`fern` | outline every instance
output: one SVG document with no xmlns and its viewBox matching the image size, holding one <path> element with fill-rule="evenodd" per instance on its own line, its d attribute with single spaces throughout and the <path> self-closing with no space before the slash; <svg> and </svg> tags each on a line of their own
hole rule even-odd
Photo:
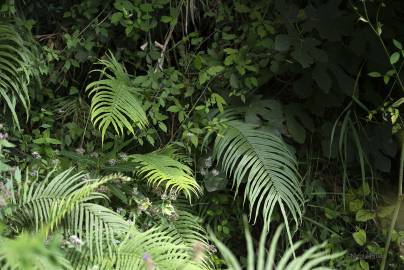
<svg viewBox="0 0 404 270">
<path fill-rule="evenodd" d="M 51 173 L 40 183 L 34 182 L 28 185 L 28 179 L 24 182 L 22 187 L 17 194 L 13 196 L 16 206 L 13 210 L 12 220 L 21 226 L 27 227 L 34 227 L 36 231 L 43 231 L 48 234 L 62 225 L 66 234 L 71 235 L 77 235 L 81 238 L 85 239 L 92 256 L 94 248 L 100 258 L 103 254 L 106 246 L 111 253 L 116 236 L 126 232 L 128 228 L 128 223 L 122 217 L 106 207 L 88 202 L 97 199 L 107 198 L 103 194 L 93 191 L 98 187 L 113 179 L 120 178 L 120 175 L 113 175 L 99 179 L 85 180 L 83 173 L 72 174 L 72 168 L 61 173 L 50 180 Z"/>
<path fill-rule="evenodd" d="M 249 270 L 306 270 L 322 269 L 325 270 L 330 268 L 319 266 L 321 264 L 342 256 L 344 252 L 333 254 L 329 254 L 329 251 L 325 249 L 326 242 L 320 245 L 317 245 L 305 250 L 300 256 L 294 257 L 292 256 L 302 245 L 304 241 L 299 241 L 295 243 L 287 250 L 283 254 L 277 261 L 275 259 L 278 246 L 278 241 L 284 226 L 279 226 L 269 244 L 269 250 L 266 249 L 266 230 L 263 230 L 259 241 L 257 253 L 254 252 L 253 244 L 253 240 L 249 231 L 247 223 L 245 220 L 245 235 L 247 246 L 247 268 L 243 268 L 234 254 L 221 242 L 211 233 L 211 238 L 217 247 L 229 267 L 228 270 L 240 270 L 244 269 Z"/>
<path fill-rule="evenodd" d="M 86 89 L 91 97 L 91 120 L 101 131 L 103 142 L 107 129 L 111 124 L 114 128 L 115 132 L 119 135 L 124 133 L 125 128 L 133 134 L 135 133 L 133 125 L 137 125 L 140 129 L 148 126 L 148 120 L 145 112 L 139 99 L 139 95 L 131 85 L 130 79 L 124 67 L 120 65 L 112 54 L 105 60 L 100 60 L 99 64 L 105 66 L 101 69 L 93 70 L 93 72 L 100 72 L 101 79 L 93 82 L 88 85 Z"/>
<path fill-rule="evenodd" d="M 154 269 L 177 270 L 189 270 L 193 269 L 198 270 L 204 270 L 205 268 L 192 260 L 192 255 L 189 251 L 189 248 L 185 245 L 177 243 L 175 239 L 166 231 L 164 227 L 155 227 L 142 233 L 133 227 L 128 231 L 127 236 L 115 250 L 112 256 L 94 259 L 85 252 L 71 256 L 71 260 L 75 262 L 74 269 L 91 269 L 91 267 L 97 266 L 97 269 L 104 270 L 114 269 L 119 270 L 147 270 Z"/>
<path fill-rule="evenodd" d="M 167 231 L 169 235 L 173 237 L 174 243 L 187 246 L 189 250 L 189 252 L 198 253 L 193 255 L 196 256 L 200 255 L 200 265 L 207 269 L 212 269 L 212 263 L 207 255 L 209 254 L 208 250 L 209 246 L 207 234 L 205 228 L 202 227 L 200 223 L 200 218 L 186 211 L 182 210 L 176 210 L 178 217 L 177 219 L 164 225 L 165 230 Z"/>
<path fill-rule="evenodd" d="M 284 217 L 286 224 L 288 222 L 286 210 L 291 213 L 296 223 L 302 218 L 303 196 L 300 185 L 299 176 L 297 169 L 297 162 L 294 155 L 280 137 L 270 130 L 258 129 L 255 126 L 238 121 L 229 121 L 226 127 L 222 129 L 216 139 L 214 147 L 214 155 L 228 175 L 233 179 L 233 183 L 236 187 L 236 195 L 242 182 L 246 180 L 244 196 L 244 200 L 249 199 L 250 212 L 252 216 L 255 207 L 254 221 L 261 209 L 264 220 L 268 227 L 274 208 L 278 205 Z M 291 238 L 289 227 L 287 224 L 287 229 L 290 240 Z"/>
<path fill-rule="evenodd" d="M 149 184 L 156 186 L 164 185 L 166 190 L 169 189 L 175 189 L 182 192 L 190 199 L 192 194 L 198 196 L 202 193 L 202 189 L 195 179 L 191 168 L 184 164 L 166 155 L 158 153 L 143 154 L 145 155 L 136 154 L 129 156 L 130 160 L 139 164 L 139 166 L 137 170 L 138 174 L 145 178 Z"/>
<path fill-rule="evenodd" d="M 22 33 L 17 28 L 9 23 L 0 21 L 0 95 L 11 113 L 14 124 L 19 128 L 19 122 L 16 111 L 16 105 L 18 100 L 21 103 L 27 115 L 29 114 L 30 103 L 28 85 L 32 77 L 38 76 L 38 72 L 34 72 L 34 56 L 26 45 L 25 42 L 33 42 L 33 40 L 25 41 L 19 33 Z"/>
</svg>

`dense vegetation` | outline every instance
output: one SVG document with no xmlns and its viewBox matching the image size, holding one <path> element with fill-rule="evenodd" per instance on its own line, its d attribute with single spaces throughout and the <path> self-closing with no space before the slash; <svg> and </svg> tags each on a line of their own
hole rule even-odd
<svg viewBox="0 0 404 270">
<path fill-rule="evenodd" d="M 68 0 L 64 1 L 30 0 L 1 0 L 0 10 L 0 269 L 160 269 L 164 270 L 239 269 L 257 270 L 284 269 L 404 269 L 404 208 L 403 197 L 404 138 L 401 106 L 404 101 L 404 48 L 404 2 L 399 0 L 236 0 Z"/>
</svg>

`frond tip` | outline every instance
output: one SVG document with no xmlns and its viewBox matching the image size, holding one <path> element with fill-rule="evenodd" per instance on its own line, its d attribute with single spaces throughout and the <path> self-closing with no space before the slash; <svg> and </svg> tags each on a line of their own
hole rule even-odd
<svg viewBox="0 0 404 270">
<path fill-rule="evenodd" d="M 137 172 L 147 180 L 149 184 L 157 186 L 165 185 L 165 189 L 175 189 L 183 192 L 189 198 L 191 198 L 191 193 L 197 196 L 202 193 L 202 189 L 195 179 L 191 168 L 184 164 L 166 155 L 157 153 L 144 154 L 144 155 L 137 154 L 129 156 L 131 160 L 139 164 Z"/>
<path fill-rule="evenodd" d="M 115 58 L 111 53 L 106 60 L 100 60 L 99 62 L 103 67 L 102 69 L 92 70 L 99 72 L 101 77 L 100 79 L 89 84 L 86 89 L 91 97 L 91 119 L 94 125 L 98 125 L 102 135 L 102 140 L 104 140 L 105 134 L 111 124 L 118 135 L 123 135 L 126 128 L 130 133 L 134 134 L 134 130 L 133 126 L 135 125 L 143 129 L 148 125 L 148 120 L 145 112 L 142 106 L 139 95 L 131 84 L 130 79 L 125 69 Z"/>
</svg>

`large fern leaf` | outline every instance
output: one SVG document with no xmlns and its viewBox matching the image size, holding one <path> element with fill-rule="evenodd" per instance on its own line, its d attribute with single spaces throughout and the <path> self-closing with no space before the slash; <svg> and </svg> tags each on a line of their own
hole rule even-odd
<svg viewBox="0 0 404 270">
<path fill-rule="evenodd" d="M 19 123 L 16 111 L 16 103 L 20 101 L 28 116 L 30 104 L 28 86 L 31 78 L 37 73 L 33 71 L 33 67 L 34 57 L 26 45 L 24 40 L 17 29 L 9 23 L 0 22 L 0 95 L 11 113 L 13 121 L 17 127 L 19 127 Z"/>
<path fill-rule="evenodd" d="M 150 153 L 145 155 L 135 154 L 130 156 L 130 160 L 134 161 L 140 165 L 137 170 L 140 175 L 147 180 L 149 184 L 156 186 L 163 185 L 165 189 L 175 189 L 184 193 L 189 198 L 191 198 L 192 193 L 197 196 L 202 192 L 202 189 L 195 179 L 191 168 L 184 164 L 162 153 Z"/>
<path fill-rule="evenodd" d="M 244 194 L 244 200 L 248 198 L 250 209 L 250 213 L 255 216 L 255 221 L 260 210 L 266 223 L 268 226 L 272 214 L 275 207 L 278 205 L 287 223 L 286 210 L 291 214 L 296 223 L 301 219 L 303 203 L 303 195 L 301 190 L 299 174 L 297 170 L 297 162 L 293 154 L 288 147 L 276 133 L 268 129 L 258 129 L 254 126 L 240 121 L 229 121 L 226 127 L 221 130 L 216 139 L 214 149 L 214 155 L 216 159 L 225 171 L 233 180 L 237 193 L 241 183 L 245 180 L 246 184 Z M 253 210 L 255 207 L 255 215 Z"/>
<path fill-rule="evenodd" d="M 86 89 L 91 97 L 91 119 L 96 126 L 101 130 L 102 138 L 104 141 L 105 133 L 111 124 L 118 135 L 124 134 L 125 129 L 134 134 L 134 130 L 133 126 L 136 125 L 140 128 L 144 128 L 148 123 L 147 117 L 135 88 L 131 86 L 130 79 L 124 67 L 120 65 L 112 54 L 105 60 L 100 60 L 99 64 L 103 65 L 103 69 L 99 69 L 92 71 L 100 73 L 101 79 L 93 82 L 88 85 Z"/>
</svg>

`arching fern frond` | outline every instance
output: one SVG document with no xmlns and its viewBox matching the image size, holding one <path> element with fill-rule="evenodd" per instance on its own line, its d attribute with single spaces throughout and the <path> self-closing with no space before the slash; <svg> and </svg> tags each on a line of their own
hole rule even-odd
<svg viewBox="0 0 404 270">
<path fill-rule="evenodd" d="M 268 227 L 269 222 L 275 206 L 279 206 L 286 223 L 288 222 L 287 216 L 287 212 L 291 214 L 297 224 L 301 216 L 304 202 L 300 182 L 300 178 L 297 168 L 297 162 L 294 155 L 280 137 L 272 131 L 268 129 L 258 129 L 254 126 L 240 121 L 229 121 L 225 128 L 221 129 L 216 139 L 214 147 L 214 154 L 215 158 L 233 181 L 237 193 L 241 183 L 246 180 L 244 195 L 244 200 L 248 198 L 251 216 L 255 207 L 254 221 L 257 217 L 260 210 Z M 287 224 L 287 229 L 290 240 L 291 240 L 289 227 Z"/>
<path fill-rule="evenodd" d="M 92 71 L 100 73 L 101 79 L 93 82 L 88 85 L 86 89 L 91 97 L 91 119 L 96 126 L 101 130 L 102 140 L 104 140 L 105 134 L 111 124 L 118 135 L 123 134 L 125 129 L 134 134 L 134 130 L 133 126 L 136 125 L 140 128 L 146 127 L 148 123 L 147 117 L 140 100 L 140 95 L 132 85 L 129 77 L 125 69 L 115 58 L 112 54 L 107 57 L 107 60 L 100 60 L 99 62 L 104 68 Z"/>
<path fill-rule="evenodd" d="M 109 209 L 103 206 L 91 203 L 92 200 L 106 198 L 106 196 L 95 191 L 95 189 L 111 180 L 122 177 L 119 175 L 112 175 L 97 179 L 86 180 L 83 173 L 72 174 L 72 168 L 63 172 L 51 179 L 51 173 L 41 182 L 35 182 L 28 184 L 28 180 L 24 182 L 17 195 L 14 196 L 16 206 L 13 210 L 11 219 L 22 227 L 34 227 L 36 231 L 43 231 L 47 234 L 60 227 L 63 228 L 65 235 L 75 235 L 83 239 L 89 249 L 92 257 L 95 249 L 97 256 L 102 257 L 106 249 L 112 254 L 116 236 L 120 235 L 128 230 L 129 225 L 121 216 Z"/>
<path fill-rule="evenodd" d="M 11 113 L 14 124 L 19 128 L 19 123 L 16 111 L 17 102 L 20 102 L 28 116 L 30 104 L 28 85 L 32 77 L 36 76 L 38 73 L 33 71 L 39 67 L 34 67 L 34 56 L 26 45 L 25 42 L 34 42 L 31 40 L 25 41 L 16 27 L 9 23 L 0 21 L 0 94 L 1 98 L 5 103 Z"/>
<path fill-rule="evenodd" d="M 276 270 L 324 270 L 331 269 L 321 265 L 343 255 L 344 252 L 334 254 L 330 254 L 329 250 L 325 249 L 326 242 L 320 245 L 317 245 L 305 250 L 300 256 L 293 257 L 293 254 L 297 253 L 299 249 L 302 245 L 304 241 L 299 241 L 292 244 L 290 248 L 284 252 L 282 256 L 277 260 L 275 259 L 278 248 L 278 243 L 283 227 L 281 224 L 278 228 L 268 246 L 267 243 L 267 234 L 266 230 L 263 230 L 259 242 L 257 252 L 254 252 L 253 242 L 246 220 L 245 223 L 245 234 L 247 250 L 247 268 L 243 268 L 235 255 L 221 242 L 211 233 L 211 238 L 223 257 L 229 267 L 228 270 Z"/>
<path fill-rule="evenodd" d="M 195 253 L 195 248 L 197 253 L 196 256 L 200 255 L 199 262 L 200 266 L 206 269 L 212 269 L 212 263 L 209 259 L 209 245 L 208 240 L 207 233 L 205 229 L 201 224 L 200 218 L 186 211 L 180 210 L 176 210 L 178 217 L 177 219 L 168 223 L 163 225 L 163 227 L 173 239 L 175 244 L 184 245 L 191 251 Z"/>
<path fill-rule="evenodd" d="M 175 189 L 182 192 L 190 199 L 192 194 L 198 196 L 202 193 L 202 189 L 195 179 L 193 175 L 192 169 L 188 166 L 166 155 L 157 153 L 143 154 L 145 155 L 136 154 L 129 156 L 130 160 L 139 164 L 137 171 L 137 173 L 147 180 L 149 184 L 157 186 L 163 185 L 166 190 L 171 189 Z"/>
<path fill-rule="evenodd" d="M 145 270 L 154 269 L 177 270 L 184 269 L 191 270 L 205 270 L 205 268 L 194 261 L 188 247 L 182 244 L 177 243 L 175 239 L 162 227 L 153 227 L 152 229 L 142 232 L 139 231 L 133 227 L 127 234 L 127 236 L 117 248 L 112 256 L 101 258 L 93 258 L 84 252 L 77 255 L 72 261 L 76 262 L 74 266 L 76 270 L 89 269 L 96 265 L 97 269 L 104 270 L 116 269 L 117 270 Z"/>
</svg>

